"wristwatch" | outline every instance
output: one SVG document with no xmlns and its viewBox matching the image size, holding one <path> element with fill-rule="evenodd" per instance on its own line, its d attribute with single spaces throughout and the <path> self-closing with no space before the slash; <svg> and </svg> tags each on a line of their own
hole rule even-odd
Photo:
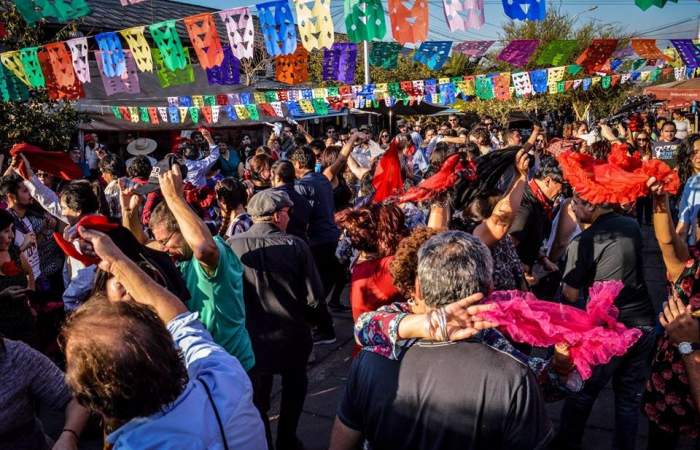
<svg viewBox="0 0 700 450">
<path fill-rule="evenodd" d="M 678 344 L 678 349 L 680 354 L 684 356 L 692 353 L 695 351 L 700 350 L 700 344 L 698 343 L 682 342 Z"/>
</svg>

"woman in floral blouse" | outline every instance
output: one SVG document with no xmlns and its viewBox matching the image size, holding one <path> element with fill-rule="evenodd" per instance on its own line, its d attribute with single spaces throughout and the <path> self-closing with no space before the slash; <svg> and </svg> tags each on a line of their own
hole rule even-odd
<svg viewBox="0 0 700 450">
<path fill-rule="evenodd" d="M 670 336 L 668 319 L 663 311 L 660 318 L 667 331 L 658 341 L 656 354 L 652 364 L 652 371 L 643 398 L 643 410 L 649 420 L 649 449 L 671 449 L 675 448 L 681 435 L 697 438 L 700 430 L 700 416 L 698 412 L 700 385 L 698 381 L 697 365 L 692 368 L 693 373 L 689 373 L 688 363 L 679 352 L 678 343 Z M 680 301 L 689 312 L 700 310 L 700 249 L 696 246 L 689 249 L 684 240 L 675 233 L 669 210 L 668 195 L 655 195 L 653 216 L 654 230 L 659 243 L 671 286 L 671 299 L 666 305 L 666 309 Z M 696 392 L 696 399 L 691 393 Z"/>
</svg>

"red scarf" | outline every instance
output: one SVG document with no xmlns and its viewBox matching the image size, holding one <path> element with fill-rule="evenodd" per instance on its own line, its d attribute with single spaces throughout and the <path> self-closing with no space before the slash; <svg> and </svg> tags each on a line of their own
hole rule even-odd
<svg viewBox="0 0 700 450">
<path fill-rule="evenodd" d="M 545 213 L 547 217 L 550 221 L 554 218 L 552 202 L 549 200 L 541 190 L 539 186 L 534 179 L 529 181 L 528 185 L 533 194 L 543 208 Z"/>
</svg>

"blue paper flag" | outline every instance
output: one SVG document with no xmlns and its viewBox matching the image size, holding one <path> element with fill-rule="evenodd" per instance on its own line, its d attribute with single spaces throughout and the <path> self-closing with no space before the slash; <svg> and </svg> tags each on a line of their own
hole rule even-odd
<svg viewBox="0 0 700 450">
<path fill-rule="evenodd" d="M 287 102 L 287 106 L 289 114 L 296 117 L 303 116 L 304 114 L 301 110 L 300 106 L 299 106 L 298 102 L 294 101 L 289 101 L 291 102 Z"/>
<path fill-rule="evenodd" d="M 179 123 L 179 111 L 177 106 L 169 106 L 168 109 L 169 122 L 172 123 Z"/>
<path fill-rule="evenodd" d="M 426 65 L 430 70 L 439 70 L 445 63 L 448 59 L 452 44 L 452 41 L 428 41 L 421 43 L 420 47 L 415 51 L 414 60 Z"/>
<path fill-rule="evenodd" d="M 235 111 L 235 108 L 231 105 L 225 105 L 225 110 L 230 121 L 237 121 L 238 117 Z"/>
<path fill-rule="evenodd" d="M 538 69 L 530 72 L 530 77 L 532 86 L 535 93 L 543 93 L 547 91 L 547 84 L 548 74 L 546 69 Z"/>
<path fill-rule="evenodd" d="M 503 8 L 505 13 L 509 18 L 517 20 L 543 20 L 546 15 L 546 0 L 502 0 Z"/>
<path fill-rule="evenodd" d="M 216 67 L 206 69 L 207 80 L 209 84 L 228 85 L 235 85 L 239 84 L 240 76 L 240 61 L 233 54 L 229 45 L 224 48 L 224 58 L 221 64 Z"/>
<path fill-rule="evenodd" d="M 287 0 L 279 0 L 256 5 L 258 13 L 260 27 L 262 31 L 267 52 L 271 56 L 275 56 L 292 54 L 296 50 L 297 42 L 297 34 L 293 16 L 289 4 Z"/>
<path fill-rule="evenodd" d="M 251 92 L 241 92 L 239 95 L 239 104 L 243 104 L 245 105 L 254 103 L 253 98 Z"/>
<path fill-rule="evenodd" d="M 440 102 L 446 105 L 450 105 L 456 102 L 456 98 L 455 87 L 454 83 L 450 82 L 448 83 L 443 83 L 439 85 L 440 91 Z"/>
<path fill-rule="evenodd" d="M 585 78 L 582 83 L 582 87 L 584 91 L 588 91 L 590 87 L 592 82 L 591 78 Z"/>
<path fill-rule="evenodd" d="M 184 107 L 188 107 L 193 106 L 192 98 L 189 96 L 182 96 L 178 97 L 178 105 Z"/>
<path fill-rule="evenodd" d="M 125 57 L 122 45 L 116 32 L 106 32 L 95 35 L 95 39 L 101 52 L 104 74 L 108 77 L 112 77 L 121 76 L 126 71 L 126 64 Z"/>
</svg>

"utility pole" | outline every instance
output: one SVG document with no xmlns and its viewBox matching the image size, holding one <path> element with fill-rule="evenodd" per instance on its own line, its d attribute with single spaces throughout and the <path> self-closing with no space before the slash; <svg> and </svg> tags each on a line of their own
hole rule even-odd
<svg viewBox="0 0 700 450">
<path fill-rule="evenodd" d="M 366 85 L 370 84 L 369 52 L 369 48 L 368 41 L 364 40 L 363 43 L 363 49 L 364 71 L 364 84 Z M 371 128 L 372 122 L 372 115 L 368 114 L 368 124 Z"/>
</svg>

